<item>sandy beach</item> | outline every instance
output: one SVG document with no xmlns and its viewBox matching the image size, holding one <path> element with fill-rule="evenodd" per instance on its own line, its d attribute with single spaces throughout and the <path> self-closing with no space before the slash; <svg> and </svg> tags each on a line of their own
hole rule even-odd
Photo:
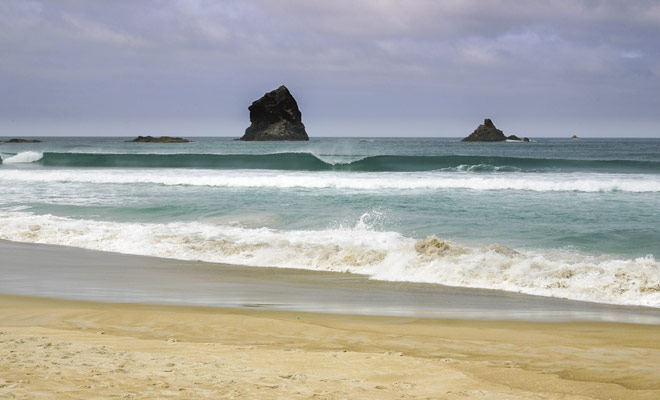
<svg viewBox="0 0 660 400">
<path fill-rule="evenodd" d="M 52 398 L 65 399 L 110 398 L 256 398 L 392 399 L 407 398 L 442 399 L 482 398 L 491 399 L 657 399 L 660 395 L 660 326 L 604 323 L 553 323 L 476 321 L 359 316 L 259 310 L 100 303 L 2 295 L 0 299 L 0 397 L 23 399 Z"/>
</svg>

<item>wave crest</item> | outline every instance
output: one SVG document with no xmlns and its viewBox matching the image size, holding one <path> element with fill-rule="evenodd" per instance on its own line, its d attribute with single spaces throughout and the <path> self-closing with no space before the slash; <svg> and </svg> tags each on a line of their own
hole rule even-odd
<svg viewBox="0 0 660 400">
<path fill-rule="evenodd" d="M 475 172 L 571 172 L 580 171 L 593 172 L 660 173 L 660 162 L 652 161 L 620 160 L 582 160 L 455 155 L 428 156 L 390 155 L 322 155 L 306 152 L 294 152 L 267 154 L 161 154 L 154 153 L 142 154 L 116 153 L 75 153 L 45 152 L 40 160 L 34 160 L 46 166 L 70 167 L 180 168 L 229 169 L 260 169 L 318 171 L 385 172 L 407 172 L 445 170 Z"/>
<path fill-rule="evenodd" d="M 24 151 L 26 152 L 21 152 L 15 155 L 2 160 L 2 164 L 25 163 L 30 163 L 38 161 L 43 158 L 43 153 L 36 152 L 32 151 Z"/>
</svg>

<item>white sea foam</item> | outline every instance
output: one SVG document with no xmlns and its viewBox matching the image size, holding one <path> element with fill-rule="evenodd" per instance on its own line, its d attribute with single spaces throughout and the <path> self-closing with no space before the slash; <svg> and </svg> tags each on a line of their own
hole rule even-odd
<svg viewBox="0 0 660 400">
<path fill-rule="evenodd" d="M 250 188 L 329 188 L 362 190 L 399 189 L 460 189 L 483 190 L 524 190 L 542 192 L 553 191 L 604 192 L 620 191 L 625 192 L 660 192 L 660 175 L 642 174 L 561 173 L 487 174 L 473 174 L 466 172 L 431 171 L 427 172 L 383 172 L 375 173 L 278 171 L 266 170 L 244 170 L 168 169 L 164 171 L 160 169 L 97 169 L 9 170 L 0 171 L 0 181 L 41 182 L 74 182 L 108 184 L 150 184 Z"/>
<path fill-rule="evenodd" d="M 73 219 L 15 211 L 1 211 L 0 216 L 0 239 L 73 246 L 83 248 L 180 259 L 262 266 L 297 268 L 327 271 L 343 271 L 364 274 L 379 280 L 424 282 L 455 286 L 493 289 L 606 303 L 660 307 L 660 265 L 651 255 L 633 260 L 560 251 L 537 251 L 514 249 L 495 244 L 482 248 L 474 248 L 434 237 L 416 240 L 393 232 L 379 232 L 369 229 L 369 215 L 364 215 L 354 228 L 313 231 L 282 231 L 264 228 L 251 228 L 196 222 L 161 224 L 124 223 Z"/>
<path fill-rule="evenodd" d="M 292 150 L 290 151 L 284 151 L 271 153 L 267 153 L 266 155 L 275 154 L 308 154 L 327 164 L 332 165 L 347 165 L 370 157 L 366 155 L 356 155 L 334 154 L 329 154 L 313 151 Z"/>
<path fill-rule="evenodd" d="M 13 156 L 3 159 L 2 163 L 6 164 L 19 163 L 29 163 L 34 162 L 39 160 L 43 157 L 42 153 L 31 151 L 24 151 L 26 152 L 21 152 Z"/>
</svg>

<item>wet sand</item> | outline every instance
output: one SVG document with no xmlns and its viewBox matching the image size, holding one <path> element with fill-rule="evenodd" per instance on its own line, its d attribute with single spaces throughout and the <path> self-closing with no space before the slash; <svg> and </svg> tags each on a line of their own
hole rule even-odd
<svg viewBox="0 0 660 400">
<path fill-rule="evenodd" d="M 660 326 L 605 323 L 560 323 L 476 321 L 345 315 L 212 307 L 168 306 L 100 303 L 0 295 L 0 398 L 37 399 L 148 398 L 343 399 L 660 399 Z"/>
</svg>

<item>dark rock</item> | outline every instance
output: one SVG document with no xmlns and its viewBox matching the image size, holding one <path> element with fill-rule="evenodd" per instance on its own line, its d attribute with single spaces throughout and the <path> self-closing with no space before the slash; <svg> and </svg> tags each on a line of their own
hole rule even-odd
<svg viewBox="0 0 660 400">
<path fill-rule="evenodd" d="M 480 125 L 474 132 L 467 137 L 461 140 L 467 142 L 486 142 L 505 141 L 507 138 L 502 131 L 497 129 L 494 125 L 490 119 L 485 119 L 484 124 Z"/>
<path fill-rule="evenodd" d="M 144 136 L 138 136 L 137 138 L 126 142 L 154 143 L 187 143 L 191 141 L 183 138 L 178 137 L 160 136 L 162 137 Z"/>
<path fill-rule="evenodd" d="M 309 140 L 302 119 L 301 113 L 295 100 L 286 87 L 283 85 L 277 89 L 266 94 L 261 98 L 253 102 L 249 108 L 251 125 L 246 130 L 244 136 L 239 140 L 246 141 L 305 141 Z"/>
<path fill-rule="evenodd" d="M 578 136 L 574 135 L 570 138 L 572 139 L 577 140 L 580 138 Z"/>
<path fill-rule="evenodd" d="M 5 143 L 38 143 L 42 142 L 40 140 L 32 139 L 27 139 L 13 138 L 15 139 L 10 139 L 6 141 L 3 142 Z"/>
<path fill-rule="evenodd" d="M 521 139 L 515 135 L 511 135 L 507 137 L 506 136 L 506 140 L 512 140 L 516 141 L 529 142 L 530 140 L 529 138 L 525 137 Z"/>
</svg>

